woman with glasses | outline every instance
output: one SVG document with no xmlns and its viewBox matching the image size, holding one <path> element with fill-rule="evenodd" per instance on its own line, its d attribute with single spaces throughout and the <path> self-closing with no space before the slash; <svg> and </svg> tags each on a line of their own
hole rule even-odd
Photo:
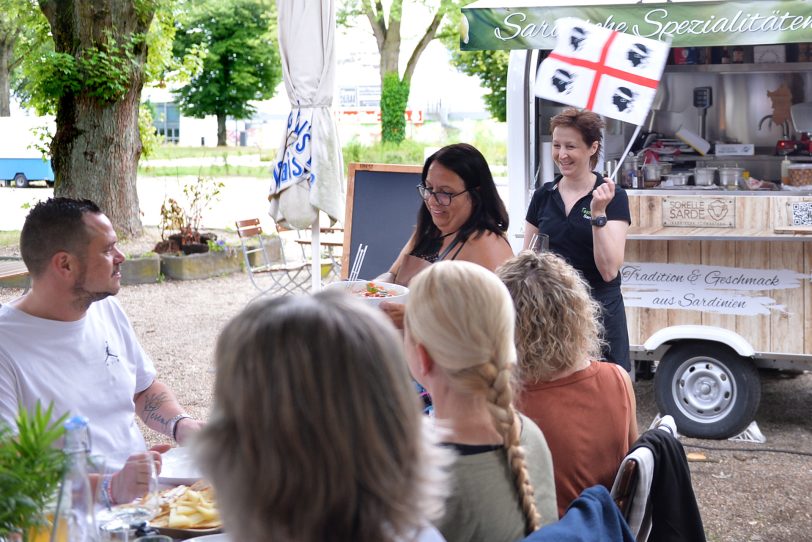
<svg viewBox="0 0 812 542">
<path fill-rule="evenodd" d="M 492 271 L 514 254 L 507 240 L 508 217 L 506 209 L 498 193 L 486 159 L 474 146 L 461 143 L 443 147 L 428 158 L 424 165 L 420 184 L 417 189 L 424 202 L 419 209 L 415 231 L 388 272 L 376 279 L 407 286 L 416 274 L 436 261 L 459 260 L 474 262 Z M 381 307 L 386 311 L 398 327 L 402 327 L 404 308 L 402 304 L 382 303 Z"/>
<path fill-rule="evenodd" d="M 629 341 L 621 285 L 620 268 L 623 263 L 627 231 L 631 222 L 628 198 L 624 190 L 594 171 L 601 151 L 604 122 L 600 116 L 590 111 L 568 108 L 551 119 L 553 160 L 561 172 L 561 176 L 537 189 L 534 193 L 526 215 L 524 249 L 528 248 L 534 236 L 539 233 L 548 235 L 550 250 L 563 258 L 582 274 L 590 286 L 591 294 L 601 305 L 601 322 L 605 331 L 606 344 L 601 356 L 630 371 Z"/>
</svg>

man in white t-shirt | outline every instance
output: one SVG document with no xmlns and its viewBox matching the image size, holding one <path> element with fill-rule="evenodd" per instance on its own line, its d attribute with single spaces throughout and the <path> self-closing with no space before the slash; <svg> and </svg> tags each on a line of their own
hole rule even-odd
<svg viewBox="0 0 812 542">
<path fill-rule="evenodd" d="M 139 416 L 147 426 L 183 444 L 203 424 L 184 413 L 171 390 L 158 380 L 151 360 L 141 347 L 127 318 L 114 296 L 120 289 L 120 266 L 125 257 L 116 247 L 116 234 L 108 218 L 90 201 L 65 198 L 52 198 L 36 205 L 27 217 L 21 233 L 20 250 L 31 276 L 32 286 L 30 292 L 6 305 L 0 306 L 0 422 L 14 427 L 19 407 L 32 410 L 38 401 L 45 406 L 53 402 L 56 417 L 66 413 L 86 416 L 90 423 L 92 452 L 104 455 L 109 465 L 121 470 L 110 478 L 102 479 L 102 496 L 114 502 L 126 502 L 139 494 L 143 486 L 147 453 L 157 460 L 168 445 L 157 446 L 148 451 L 134 416 Z"/>
</svg>

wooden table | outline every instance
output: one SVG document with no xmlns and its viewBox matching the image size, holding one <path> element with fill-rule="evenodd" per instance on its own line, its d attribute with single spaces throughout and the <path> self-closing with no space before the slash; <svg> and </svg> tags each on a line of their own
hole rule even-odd
<svg viewBox="0 0 812 542">
<path fill-rule="evenodd" d="M 331 265 L 330 274 L 336 276 L 334 277 L 339 278 L 341 273 L 341 259 L 335 255 L 335 248 L 343 248 L 343 241 L 328 240 L 320 240 L 320 246 L 326 248 L 329 260 Z M 294 241 L 303 247 L 312 245 L 312 240 L 308 238 L 306 239 L 297 239 Z M 325 227 L 321 230 L 324 231 Z"/>
<path fill-rule="evenodd" d="M 22 260 L 0 260 L 0 280 L 7 279 L 27 278 L 29 274 L 28 269 Z M 30 279 L 26 282 L 25 291 L 27 292 L 30 283 Z"/>
</svg>

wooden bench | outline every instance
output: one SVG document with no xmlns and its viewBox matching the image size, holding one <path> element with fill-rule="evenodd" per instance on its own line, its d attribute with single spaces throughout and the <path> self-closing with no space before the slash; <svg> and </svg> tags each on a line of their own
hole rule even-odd
<svg viewBox="0 0 812 542">
<path fill-rule="evenodd" d="M 25 286 L 25 290 L 28 290 L 30 283 L 29 273 L 27 268 L 23 261 L 19 260 L 0 260 L 0 280 L 26 279 Z"/>
</svg>

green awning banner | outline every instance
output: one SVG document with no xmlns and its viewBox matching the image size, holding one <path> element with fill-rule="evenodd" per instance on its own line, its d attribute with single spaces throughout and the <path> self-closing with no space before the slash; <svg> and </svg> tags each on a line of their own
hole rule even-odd
<svg viewBox="0 0 812 542">
<path fill-rule="evenodd" d="M 484 0 L 462 7 L 461 50 L 534 49 L 553 49 L 556 39 L 556 20 L 568 17 L 575 17 L 599 26 L 665 42 L 671 36 L 673 47 L 774 44 L 805 42 L 812 42 L 812 0 L 767 0 L 699 1 L 659 3 L 625 3 L 594 5 L 575 5 L 573 0 L 563 1 L 556 5 L 556 0 L 537 1 L 529 0 L 524 2 Z"/>
</svg>

